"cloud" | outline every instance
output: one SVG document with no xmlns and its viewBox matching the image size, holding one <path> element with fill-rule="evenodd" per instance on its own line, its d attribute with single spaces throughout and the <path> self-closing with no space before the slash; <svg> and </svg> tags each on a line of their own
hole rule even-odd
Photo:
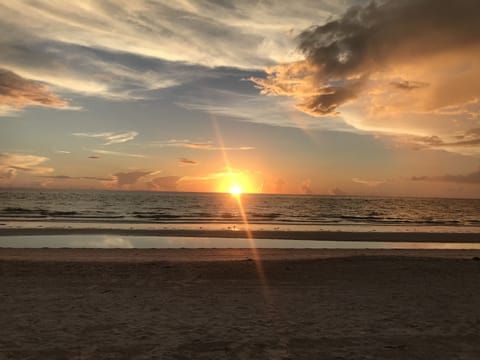
<svg viewBox="0 0 480 360">
<path fill-rule="evenodd" d="M 182 165 L 198 165 L 198 162 L 196 161 L 185 158 L 180 158 L 179 160 L 179 164 Z"/>
<path fill-rule="evenodd" d="M 313 192 L 311 188 L 311 180 L 309 179 L 302 181 L 301 185 L 301 189 L 302 193 L 307 194 L 313 194 Z"/>
<path fill-rule="evenodd" d="M 315 118 L 294 110 L 294 101 L 281 97 L 275 97 L 259 96 L 250 89 L 248 92 L 242 92 L 241 88 L 234 91 L 227 89 L 221 89 L 203 86 L 201 90 L 196 93 L 196 96 L 190 95 L 182 95 L 177 97 L 176 104 L 189 110 L 205 112 L 211 116 L 214 115 L 237 120 L 278 126 L 317 129 L 340 130 L 351 130 L 352 128 L 339 119 L 334 118 L 330 118 L 329 121 L 320 122 Z M 251 76 L 251 74 L 241 74 L 244 76 Z"/>
<path fill-rule="evenodd" d="M 347 193 L 341 189 L 337 187 L 330 189 L 330 195 L 338 196 L 342 196 L 347 195 Z"/>
<path fill-rule="evenodd" d="M 149 182 L 147 184 L 148 187 L 153 190 L 162 191 L 175 191 L 177 190 L 178 182 L 180 181 L 181 177 L 177 176 L 165 176 L 161 177 L 158 177 L 153 179 Z"/>
<path fill-rule="evenodd" d="M 60 92 L 65 92 L 105 98 L 111 100 L 123 100 L 145 98 L 144 92 L 171 87 L 196 77 L 194 73 L 195 68 L 191 66 L 179 65 L 162 61 L 146 61 L 134 54 L 128 56 L 102 49 L 92 49 L 82 46 L 38 38 L 37 35 L 19 32 L 18 38 L 0 39 L 0 47 L 4 50 L 0 54 L 0 63 L 22 76 L 48 84 Z"/>
<path fill-rule="evenodd" d="M 415 81 L 401 80 L 397 80 L 399 81 L 394 81 L 390 84 L 398 89 L 407 90 L 412 90 L 421 88 L 429 86 L 429 84 L 427 83 Z"/>
<path fill-rule="evenodd" d="M 252 150 L 256 148 L 250 146 L 230 147 L 223 147 L 214 145 L 211 141 L 205 142 L 196 142 L 189 140 L 181 140 L 171 139 L 173 140 L 160 141 L 152 142 L 148 145 L 158 147 L 181 147 L 201 150 L 205 150 L 216 151 L 214 150 L 228 151 L 241 150 L 239 151 Z"/>
<path fill-rule="evenodd" d="M 480 154 L 480 128 L 475 128 L 464 131 L 459 131 L 448 136 L 444 136 L 440 137 L 435 135 L 431 136 L 406 136 L 400 137 L 400 141 L 414 144 L 414 149 L 418 150 L 425 149 L 439 149 L 454 152 L 459 152 L 468 155 Z"/>
<path fill-rule="evenodd" d="M 129 153 L 123 152 L 111 151 L 99 149 L 91 149 L 86 151 L 91 151 L 95 153 L 106 155 L 110 155 L 127 157 L 142 158 L 146 158 L 147 156 L 141 154 Z"/>
<path fill-rule="evenodd" d="M 465 175 L 453 175 L 449 174 L 441 176 L 413 176 L 410 180 L 417 181 L 432 181 L 447 182 L 465 184 L 480 184 L 480 168 L 475 171 Z"/>
<path fill-rule="evenodd" d="M 10 2 L 2 4 L 1 9 L 3 16 L 9 19 L 2 30 L 10 30 L 9 34 L 14 34 L 15 30 L 25 38 L 25 34 L 56 42 L 98 49 L 106 49 L 118 52 L 139 54 L 145 57 L 213 66 L 232 66 L 246 68 L 258 68 L 270 63 L 287 60 L 296 56 L 294 52 L 288 50 L 292 43 L 294 34 L 316 21 L 323 21 L 333 14 L 341 12 L 344 5 L 336 1 L 303 0 L 294 4 L 285 3 L 280 6 L 272 6 L 268 3 L 253 3 L 228 0 L 219 2 L 211 1 L 200 4 L 194 1 L 172 2 L 166 0 L 150 1 L 134 1 L 122 0 L 111 2 L 96 0 L 86 4 L 44 3 Z"/>
<path fill-rule="evenodd" d="M 119 172 L 114 174 L 115 177 L 117 181 L 117 185 L 120 187 L 127 185 L 132 185 L 136 183 L 140 179 L 148 175 L 152 174 L 152 172 L 150 171 L 130 171 L 128 172 Z"/>
<path fill-rule="evenodd" d="M 364 179 L 356 178 L 352 178 L 352 182 L 364 185 L 371 187 L 375 187 L 385 183 L 385 181 L 381 180 Z"/>
<path fill-rule="evenodd" d="M 52 175 L 48 176 L 43 174 L 42 178 L 52 179 L 59 180 L 85 180 L 104 181 L 113 181 L 117 179 L 113 178 L 93 177 L 84 176 L 76 177 L 75 175 L 74 177 L 66 175 Z"/>
<path fill-rule="evenodd" d="M 371 2 L 366 6 L 353 5 L 340 17 L 307 29 L 297 37 L 299 50 L 304 54 L 305 59 L 266 68 L 266 78 L 255 78 L 251 79 L 265 95 L 287 96 L 297 100 L 297 109 L 316 117 L 341 115 L 346 122 L 358 129 L 381 133 L 423 136 L 438 136 L 446 139 L 459 128 L 464 130 L 478 125 L 478 114 L 480 110 L 480 64 L 477 60 L 480 56 L 480 23 L 478 19 L 479 3 L 475 0 L 460 0 L 453 3 L 447 0 L 388 0 L 377 3 Z"/>
<path fill-rule="evenodd" d="M 135 131 L 128 131 L 130 132 L 116 133 L 112 132 L 90 133 L 73 133 L 72 135 L 79 137 L 101 138 L 107 141 L 104 145 L 110 145 L 114 144 L 123 143 L 134 139 L 139 133 Z"/>
<path fill-rule="evenodd" d="M 42 175 L 43 174 L 51 173 L 55 170 L 49 167 L 39 166 L 41 165 L 49 160 L 49 158 L 41 156 L 27 154 L 9 153 L 0 153 L 0 176 L 4 179 L 8 180 L 12 179 L 16 176 L 18 172 L 23 172 Z"/>
<path fill-rule="evenodd" d="M 62 2 L 3 2 L 0 6 L 0 12 L 5 20 L 0 25 L 0 63 L 22 76 L 48 84 L 63 92 L 97 96 L 113 100 L 148 98 L 147 91 L 176 86 L 187 83 L 192 79 L 206 77 L 214 67 L 232 67 L 250 70 L 298 58 L 299 54 L 293 47 L 295 34 L 315 21 L 322 21 L 344 9 L 344 4 L 330 0 L 304 0 L 300 2 L 278 6 L 261 2 L 255 4 L 230 0 L 218 2 L 210 1 L 200 4 L 194 1 L 173 2 L 165 0 L 148 1 L 144 0 L 125 0 L 113 1 L 94 0 L 87 3 L 69 4 Z"/>
<path fill-rule="evenodd" d="M 21 109 L 28 106 L 39 106 L 57 108 L 63 108 L 67 107 L 68 103 L 49 91 L 48 87 L 38 82 L 24 78 L 6 69 L 0 68 L 0 106 L 8 108 Z M 5 115 L 9 115 L 7 111 Z"/>
</svg>

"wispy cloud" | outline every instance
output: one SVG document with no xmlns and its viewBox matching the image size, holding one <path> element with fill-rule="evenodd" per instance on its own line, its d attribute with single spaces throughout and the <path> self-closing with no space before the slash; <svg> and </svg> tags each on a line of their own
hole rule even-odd
<svg viewBox="0 0 480 360">
<path fill-rule="evenodd" d="M 352 178 L 352 182 L 371 187 L 375 187 L 385 183 L 385 181 L 383 180 L 364 179 L 359 178 Z"/>
<path fill-rule="evenodd" d="M 480 128 L 473 128 L 466 130 L 459 131 L 449 134 L 445 134 L 441 136 L 434 135 L 430 136 L 411 136 L 405 135 L 397 137 L 397 141 L 412 144 L 415 150 L 430 149 L 436 149 L 460 153 L 467 155 L 480 155 Z"/>
<path fill-rule="evenodd" d="M 146 158 L 147 156 L 140 154 L 130 153 L 114 151 L 110 151 L 99 149 L 87 149 L 87 151 L 89 151 L 100 154 L 106 155 L 110 155 L 127 157 L 142 158 Z"/>
<path fill-rule="evenodd" d="M 49 91 L 48 87 L 38 82 L 24 78 L 6 69 L 0 68 L 0 105 L 4 110 L 5 114 L 9 116 L 8 108 L 19 109 L 29 106 L 40 106 L 56 108 L 64 108 L 68 105 L 67 101 L 62 99 L 56 95 Z"/>
<path fill-rule="evenodd" d="M 139 133 L 135 131 L 128 131 L 130 132 L 116 133 L 112 132 L 90 133 L 73 133 L 72 135 L 79 137 L 101 138 L 107 141 L 104 145 L 110 145 L 114 144 L 123 143 L 134 139 Z"/>
<path fill-rule="evenodd" d="M 255 148 L 250 146 L 228 147 L 224 147 L 218 146 L 214 144 L 210 141 L 204 142 L 197 142 L 189 140 L 181 140 L 171 139 L 173 140 L 157 141 L 151 142 L 148 146 L 161 147 L 181 147 L 193 149 L 216 151 L 214 150 L 233 151 L 238 150 L 242 151 L 247 150 L 254 150 Z"/>
<path fill-rule="evenodd" d="M 219 2 L 207 2 L 200 5 L 196 1 L 174 2 L 164 0 L 150 1 L 137 1 L 121 0 L 114 2 L 96 0 L 83 4 L 13 1 L 0 3 L 0 12 L 7 21 L 0 24 L 0 32 L 10 36 L 0 39 L 0 63 L 21 75 L 50 85 L 64 92 L 71 92 L 108 98 L 113 100 L 143 98 L 143 91 L 176 86 L 199 76 L 198 67 L 202 67 L 204 73 L 215 67 L 232 67 L 246 69 L 259 69 L 278 62 L 290 61 L 300 56 L 293 46 L 295 36 L 300 30 L 309 26 L 315 21 L 322 21 L 344 9 L 344 5 L 330 0 L 317 1 L 310 0 L 273 6 L 264 3 L 252 4 L 230 0 Z"/>
<path fill-rule="evenodd" d="M 237 120 L 270 125 L 288 127 L 294 127 L 306 129 L 318 129 L 348 131 L 352 131 L 353 128 L 339 119 L 332 117 L 327 121 L 320 122 L 315 118 L 303 113 L 294 110 L 294 100 L 283 97 L 270 97 L 260 96 L 250 91 L 248 93 L 244 92 L 223 89 L 203 87 L 199 95 L 179 96 L 176 104 L 189 110 L 204 112 L 213 115 Z"/>
<path fill-rule="evenodd" d="M 286 3 L 281 6 L 272 6 L 261 3 L 255 4 L 232 1 L 198 3 L 194 1 L 176 3 L 162 0 L 152 2 L 121 0 L 113 3 L 98 0 L 83 4 L 46 3 L 10 2 L 2 3 L 1 9 L 4 16 L 10 20 L 8 24 L 11 30 L 18 29 L 23 34 L 39 35 L 57 42 L 138 54 L 148 57 L 187 62 L 211 66 L 235 66 L 247 68 L 257 68 L 273 61 L 284 61 L 296 55 L 286 51 L 292 43 L 292 39 L 284 35 L 289 33 L 292 38 L 300 29 L 308 27 L 314 21 L 324 20 L 343 9 L 343 4 L 331 1 L 304 0 L 294 4 Z"/>
<path fill-rule="evenodd" d="M 25 172 L 33 174 L 47 174 L 52 172 L 55 170 L 53 168 L 41 166 L 41 165 L 50 159 L 46 157 L 28 154 L 10 153 L 0 153 L 0 176 L 4 179 L 9 180 L 15 178 L 18 172 Z"/>
</svg>

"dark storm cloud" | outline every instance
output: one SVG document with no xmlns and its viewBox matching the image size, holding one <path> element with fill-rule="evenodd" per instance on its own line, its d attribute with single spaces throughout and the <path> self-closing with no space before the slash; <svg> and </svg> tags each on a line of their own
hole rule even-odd
<svg viewBox="0 0 480 360">
<path fill-rule="evenodd" d="M 390 0 L 377 4 L 373 2 L 364 7 L 356 6 L 351 8 L 339 19 L 320 26 L 314 27 L 302 33 L 299 37 L 301 49 L 313 63 L 323 67 L 324 73 L 334 77 L 343 77 L 377 70 L 379 68 L 402 59 L 426 55 L 477 44 L 480 33 L 480 24 L 478 16 L 479 6 L 478 0 L 460 0 L 453 2 L 449 0 L 408 0 L 398 1 Z"/>
<path fill-rule="evenodd" d="M 359 79 L 377 81 L 383 76 L 389 78 L 388 84 L 404 90 L 423 89 L 430 83 L 429 79 L 408 78 L 408 76 L 415 76 L 413 71 L 406 73 L 407 79 L 398 79 L 400 72 L 395 72 L 399 67 L 412 66 L 419 60 L 432 59 L 430 65 L 433 69 L 441 63 L 437 56 L 448 56 L 461 59 L 472 58 L 473 54 L 478 54 L 478 40 L 480 36 L 480 23 L 479 19 L 480 3 L 476 0 L 461 0 L 453 2 L 449 0 L 388 0 L 380 2 L 372 2 L 365 6 L 353 6 L 340 18 L 308 29 L 298 36 L 299 48 L 305 55 L 306 61 L 282 65 L 267 69 L 268 77 L 264 79 L 256 78 L 252 79 L 265 93 L 276 95 L 288 95 L 303 99 L 299 109 L 316 116 L 323 116 L 336 113 L 338 107 L 367 92 L 372 84 L 366 81 L 352 87 Z M 447 106 L 452 102 L 468 101 L 478 95 L 478 86 L 456 91 L 456 85 L 451 91 L 451 96 L 435 90 L 431 90 L 434 96 L 427 108 Z M 478 65 L 474 66 L 473 73 L 478 74 Z M 342 85 L 336 86 L 339 81 Z"/>
<path fill-rule="evenodd" d="M 40 106 L 61 108 L 66 106 L 68 103 L 49 91 L 48 87 L 35 81 L 22 77 L 11 71 L 0 67 L 0 105 L 6 105 L 18 109 L 33 105 Z"/>
</svg>

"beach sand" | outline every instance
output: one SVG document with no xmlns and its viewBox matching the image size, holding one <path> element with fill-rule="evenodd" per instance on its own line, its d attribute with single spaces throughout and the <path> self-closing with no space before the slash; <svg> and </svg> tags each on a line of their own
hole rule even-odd
<svg viewBox="0 0 480 360">
<path fill-rule="evenodd" d="M 122 250 L 118 249 L 0 249 L 0 359 L 480 359 L 480 262 L 473 258 L 480 256 L 480 251 L 406 250 L 271 250 L 187 249 Z"/>
</svg>

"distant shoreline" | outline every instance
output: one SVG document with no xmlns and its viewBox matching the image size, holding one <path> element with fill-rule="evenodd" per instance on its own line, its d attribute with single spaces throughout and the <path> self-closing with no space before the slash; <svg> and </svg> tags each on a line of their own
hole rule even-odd
<svg viewBox="0 0 480 360">
<path fill-rule="evenodd" d="M 24 228 L 16 229 L 8 228 L 6 229 L 0 229 L 0 236 L 35 236 L 40 235 L 44 236 L 79 235 L 103 235 L 169 237 L 190 237 L 213 238 L 249 238 L 250 236 L 255 239 L 303 240 L 320 241 L 358 241 L 381 242 L 430 242 L 453 243 L 480 243 L 480 233 L 444 233 L 422 232 L 357 232 L 335 231 L 306 231 L 256 230 L 249 232 L 242 230 L 209 230 L 187 229 L 110 229 L 88 228 Z"/>
</svg>

